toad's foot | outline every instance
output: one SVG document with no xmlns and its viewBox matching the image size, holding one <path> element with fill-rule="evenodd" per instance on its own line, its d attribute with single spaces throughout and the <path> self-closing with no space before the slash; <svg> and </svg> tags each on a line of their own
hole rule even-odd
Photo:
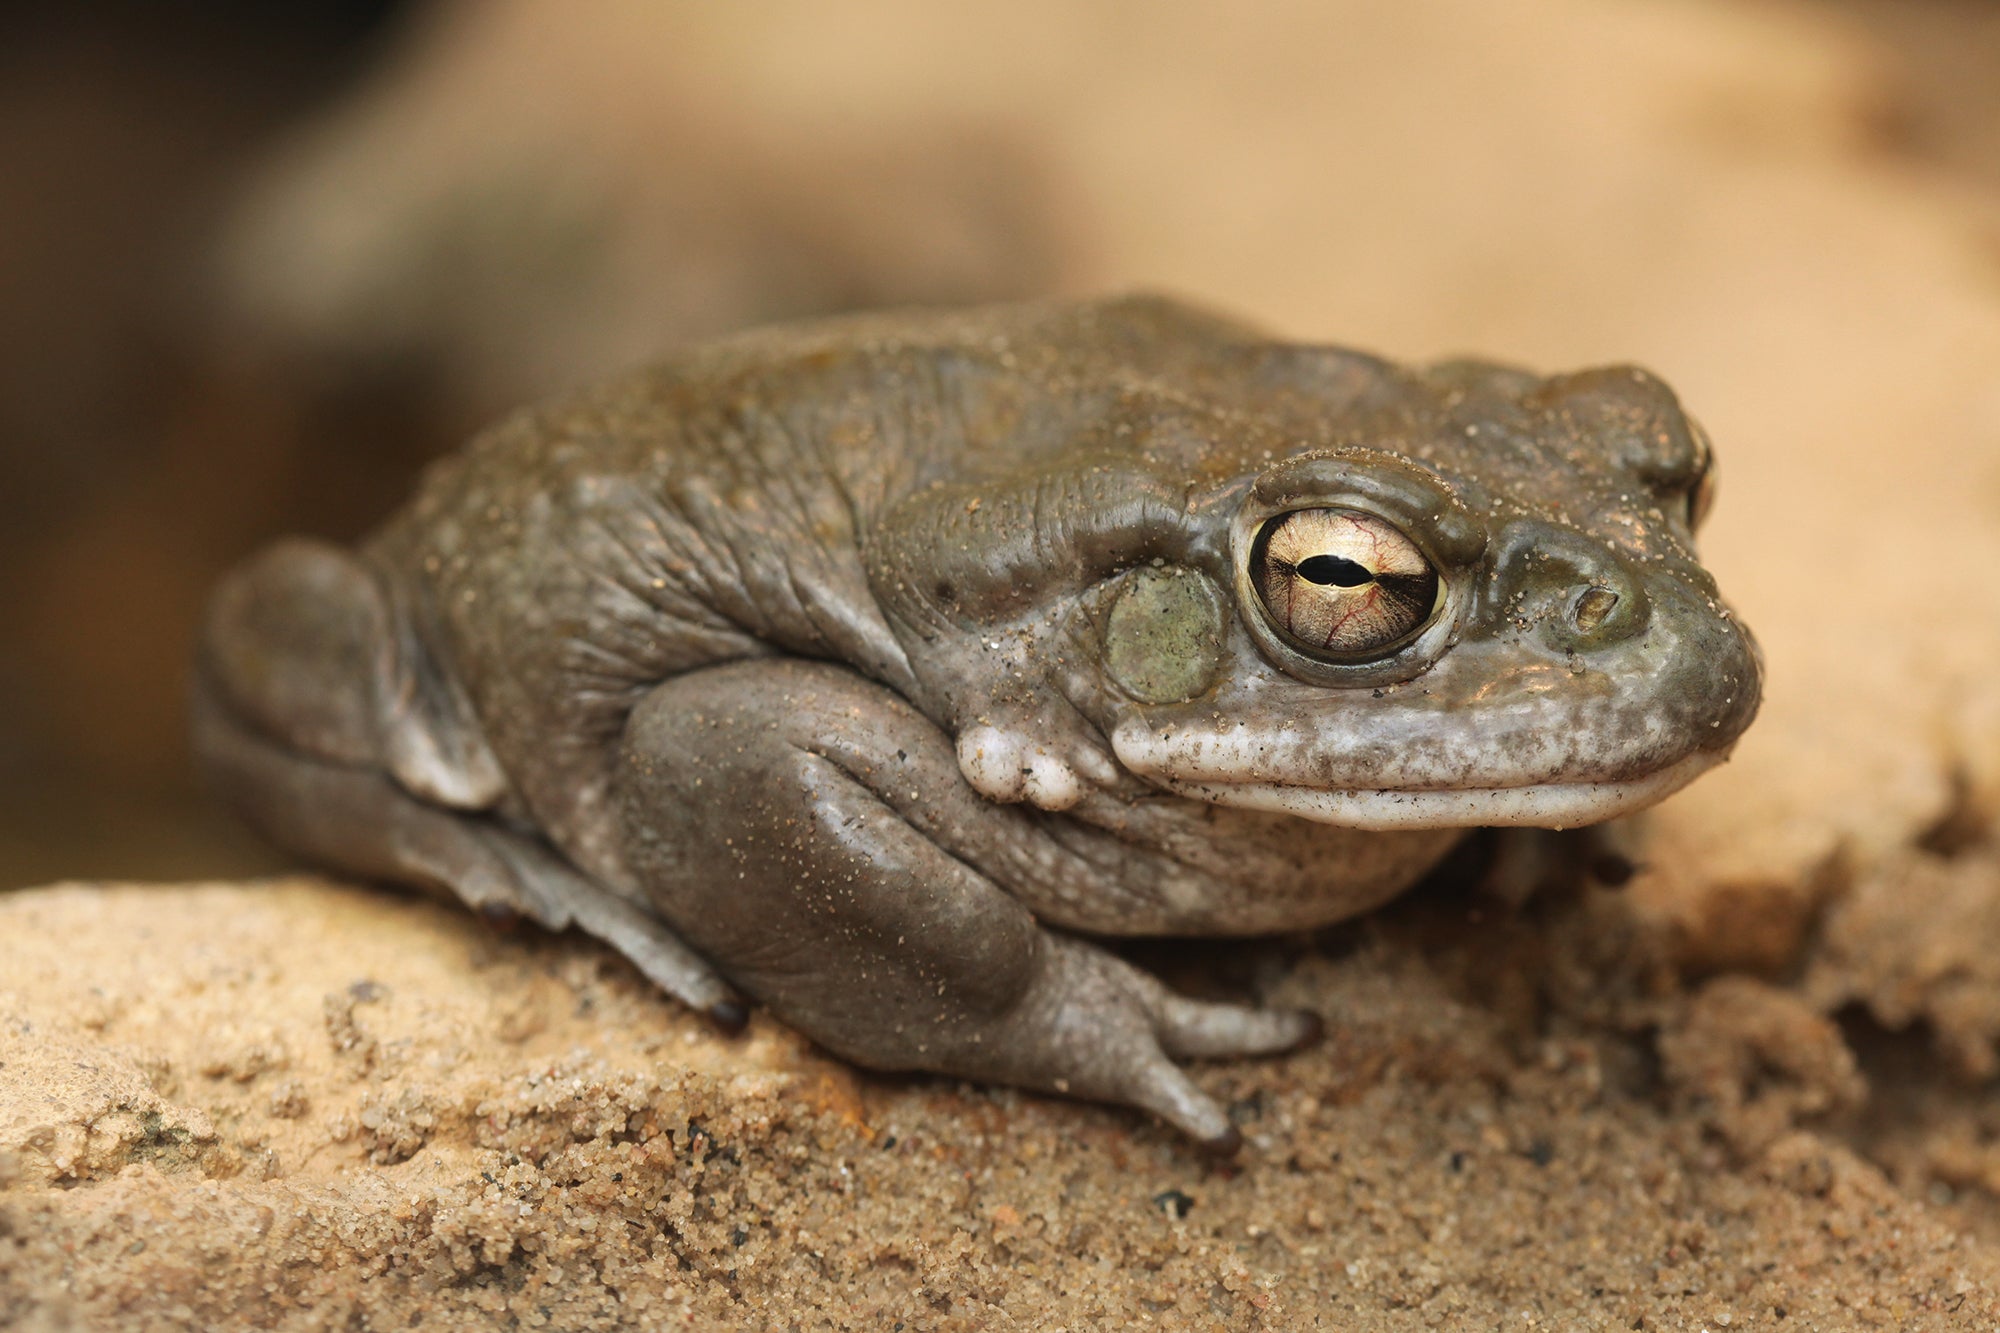
<svg viewBox="0 0 2000 1333">
<path fill-rule="evenodd" d="M 957 763 L 963 777 L 982 795 L 999 802 L 1026 802 L 1044 810 L 1059 811 L 1075 807 L 1092 789 L 1112 783 L 1119 774 L 1114 762 L 1101 750 L 1082 745 L 1061 748 L 1031 739 L 1027 725 L 1014 728 L 985 724 L 973 726 L 961 734 L 956 746 Z"/>
<path fill-rule="evenodd" d="M 1153 1112 L 1217 1153 L 1235 1152 L 1241 1138 L 1220 1106 L 1167 1057 L 1226 1057 L 1283 1053 L 1312 1040 L 1322 1028 L 1316 1014 L 1197 1001 L 1173 993 L 1155 979 L 1085 942 L 1052 935 L 1043 968 L 1020 1002 L 994 1025 L 974 1075 L 1092 1099 L 1128 1103 Z"/>
<path fill-rule="evenodd" d="M 893 693 L 832 665 L 766 660 L 714 668 L 660 685 L 636 710 L 627 729 L 619 777 L 626 859 L 674 927 L 779 1016 L 841 1055 L 878 1068 L 928 1070 L 1145 1108 L 1214 1149 L 1231 1149 L 1238 1140 L 1223 1110 L 1172 1063 L 1172 1057 L 1262 1054 L 1290 1049 L 1318 1030 L 1314 1017 L 1188 1000 L 1091 944 L 1045 930 L 1012 893 L 1025 877 L 1086 873 L 1046 831 L 1046 814 L 985 799 L 962 778 L 953 744 L 935 724 Z"/>
</svg>

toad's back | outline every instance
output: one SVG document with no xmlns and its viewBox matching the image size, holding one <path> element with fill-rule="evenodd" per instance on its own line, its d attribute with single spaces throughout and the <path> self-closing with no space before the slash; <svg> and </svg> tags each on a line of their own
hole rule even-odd
<svg viewBox="0 0 2000 1333">
<path fill-rule="evenodd" d="M 650 687 L 681 672 L 772 652 L 840 662 L 906 696 L 916 688 L 911 666 L 871 587 L 867 548 L 882 517 L 919 489 L 1043 471 L 1050 457 L 1083 449 L 1110 456 L 1159 445 L 1129 428 L 1148 401 L 1210 413 L 1298 414 L 1292 436 L 1323 430 L 1328 407 L 1382 384 L 1387 369 L 1367 358 L 1323 352 L 1304 368 L 1280 346 L 1183 307 L 1142 299 L 1092 306 L 1054 305 L 917 316 L 871 316 L 747 335 L 513 416 L 428 473 L 417 495 L 364 549 L 405 626 L 412 674 L 428 675 L 442 706 L 413 722 L 450 732 L 425 747 L 468 768 L 455 782 L 427 781 L 467 805 L 509 804 L 602 876 L 624 878 L 600 832 L 608 762 L 631 709 Z M 1177 469 L 1237 466 L 1245 431 L 1202 435 L 1201 449 L 1228 457 L 1174 459 Z"/>
</svg>

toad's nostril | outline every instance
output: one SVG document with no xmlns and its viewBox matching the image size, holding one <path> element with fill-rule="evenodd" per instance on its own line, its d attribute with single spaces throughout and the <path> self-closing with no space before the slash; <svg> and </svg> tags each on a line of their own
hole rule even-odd
<svg viewBox="0 0 2000 1333">
<path fill-rule="evenodd" d="M 1570 609 L 1570 617 L 1577 634 L 1586 635 L 1594 633 L 1615 610 L 1620 600 L 1619 593 L 1600 585 L 1592 585 L 1585 588 L 1573 599 Z"/>
<path fill-rule="evenodd" d="M 1485 602 L 1522 630 L 1535 633 L 1546 645 L 1561 653 L 1593 653 L 1612 649 L 1642 634 L 1651 619 L 1651 601 L 1646 580 L 1613 548 L 1574 529 L 1540 520 L 1521 520 L 1506 527 L 1494 556 L 1491 590 Z"/>
</svg>

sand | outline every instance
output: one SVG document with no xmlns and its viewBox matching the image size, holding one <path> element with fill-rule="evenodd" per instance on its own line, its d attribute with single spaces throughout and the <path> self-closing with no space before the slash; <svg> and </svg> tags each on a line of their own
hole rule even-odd
<svg viewBox="0 0 2000 1333">
<path fill-rule="evenodd" d="M 1091 1328 L 1883 1327 L 2000 1314 L 2000 1258 L 1892 1185 L 1837 1138 L 1796 1127 L 1864 1096 L 1838 1030 L 1788 991 L 1728 978 L 1693 996 L 1655 997 L 1624 900 L 1602 891 L 1517 918 L 1444 891 L 1311 944 L 1192 951 L 1173 961 L 1330 1014 L 1337 1025 L 1322 1047 L 1283 1061 L 1206 1066 L 1201 1082 L 1229 1102 L 1250 1143 L 1237 1162 L 1213 1164 L 1166 1130 L 1128 1114 L 942 1081 L 858 1076 L 761 1017 L 742 1041 L 718 1038 L 589 941 L 496 937 L 465 914 L 372 891 L 299 881 L 255 886 L 60 886 L 7 899 L 0 966 L 0 1134 L 8 1186 L 0 1198 L 0 1322 L 36 1327 L 434 1327 Z M 1641 1014 L 1662 1024 L 1654 1054 Z"/>
</svg>

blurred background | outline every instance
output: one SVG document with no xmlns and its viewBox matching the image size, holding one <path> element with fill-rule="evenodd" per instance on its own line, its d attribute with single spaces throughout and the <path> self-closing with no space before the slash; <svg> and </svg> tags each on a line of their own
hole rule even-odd
<svg viewBox="0 0 2000 1333">
<path fill-rule="evenodd" d="M 1419 359 L 1475 349 L 1544 368 L 1637 359 L 1674 381 L 1721 442 L 1726 480 L 1710 553 L 1767 643 L 1828 622 L 1823 562 L 1840 557 L 1840 523 L 1774 545 L 1786 511 L 1846 505 L 1829 477 L 1883 457 L 1972 459 L 1964 500 L 2000 513 L 2000 210 L 2000 5 L 1982 0 L 1269 0 L 1225 6 L 1037 0 L 944 6 L 917 0 L 712 6 L 627 0 L 559 7 L 531 0 L 77 1 L 61 6 L 0 5 L 0 888 L 74 877 L 164 879 L 256 872 L 279 863 L 203 801 L 187 765 L 180 708 L 192 626 L 206 588 L 225 566 L 282 531 L 351 539 L 393 506 L 422 464 L 502 409 L 685 341 L 762 321 L 862 307 L 1152 286 L 1216 303 L 1291 333 Z M 1862 654 L 1831 671 L 1894 671 L 1894 660 Z"/>
</svg>

